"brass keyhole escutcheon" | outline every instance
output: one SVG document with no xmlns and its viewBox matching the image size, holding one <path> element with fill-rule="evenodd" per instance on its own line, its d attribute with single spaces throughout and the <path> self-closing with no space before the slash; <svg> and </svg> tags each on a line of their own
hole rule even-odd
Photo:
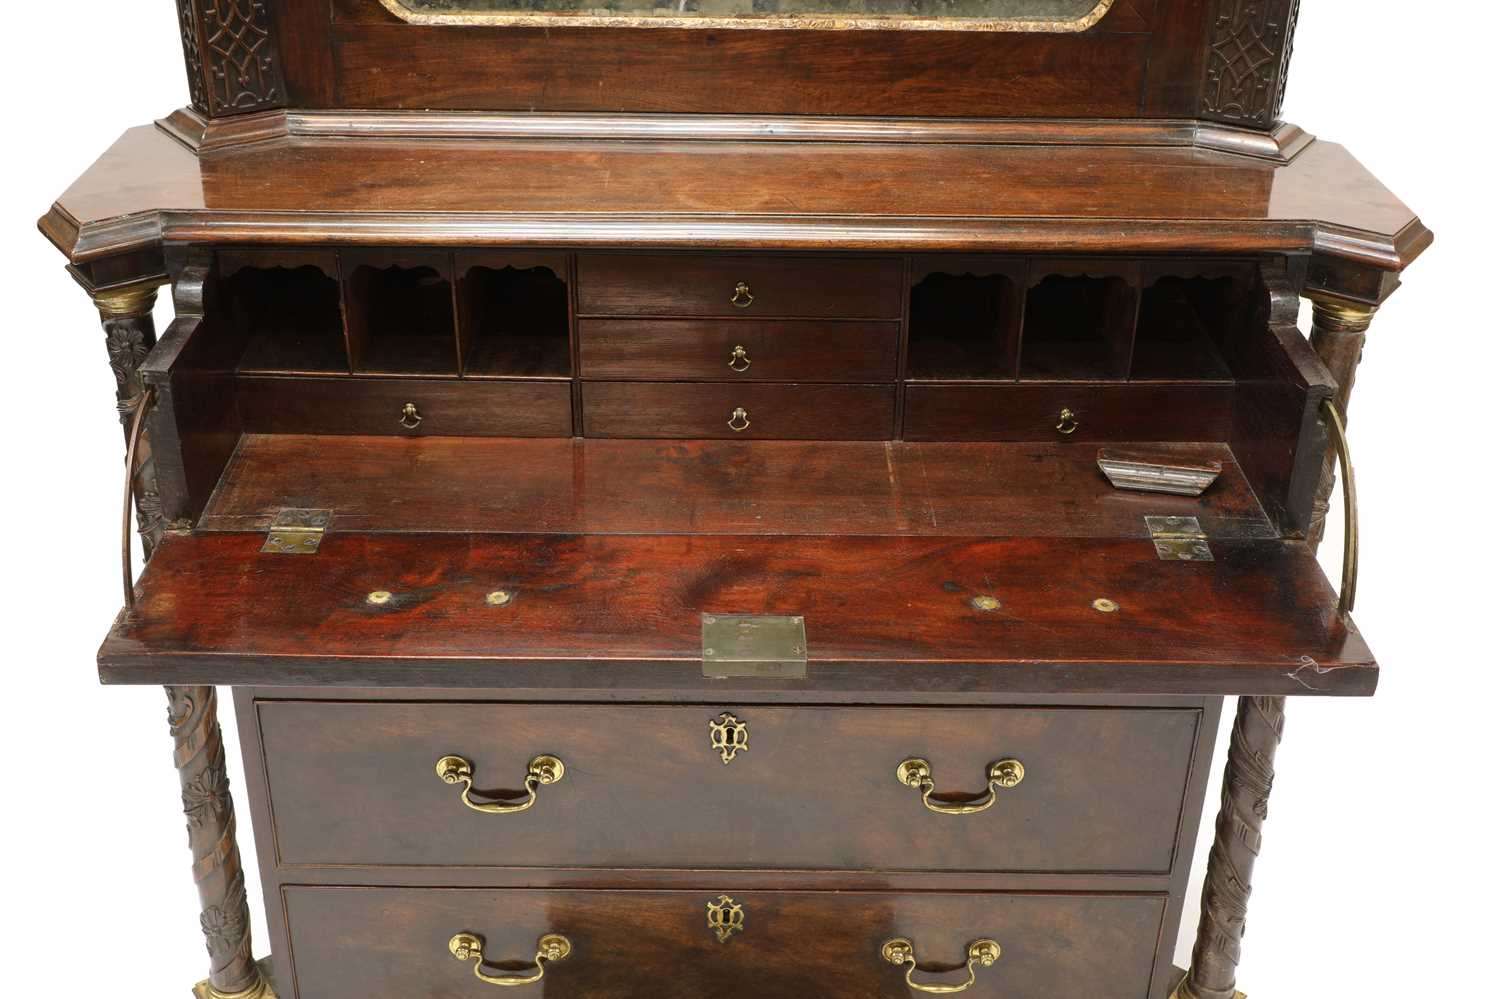
<svg viewBox="0 0 1500 999">
<path fill-rule="evenodd" d="M 737 344 L 733 349 L 729 365 L 731 369 L 737 372 L 744 372 L 752 365 L 745 347 Z"/>
<path fill-rule="evenodd" d="M 743 932 L 745 923 L 745 912 L 742 905 L 727 895 L 721 895 L 717 899 L 706 904 L 708 926 L 714 933 L 719 943 L 726 943 L 735 932 Z"/>
<path fill-rule="evenodd" d="M 403 407 L 399 421 L 400 425 L 407 429 L 415 429 L 423 422 L 423 418 L 415 404 L 408 401 Z"/>
<path fill-rule="evenodd" d="M 730 764 L 738 753 L 748 751 L 748 726 L 731 713 L 726 712 L 720 714 L 717 720 L 709 720 L 711 749 L 718 753 L 724 765 Z"/>
<path fill-rule="evenodd" d="M 754 296 L 748 284 L 744 282 L 740 282 L 736 284 L 730 303 L 735 307 L 743 309 L 748 308 L 754 303 Z"/>
<path fill-rule="evenodd" d="M 1064 407 L 1059 414 L 1059 419 L 1055 429 L 1062 434 L 1067 435 L 1073 434 L 1079 427 L 1079 425 L 1076 414 L 1068 407 Z"/>
<path fill-rule="evenodd" d="M 750 420 L 747 411 L 742 407 L 737 407 L 733 412 L 728 422 L 728 426 L 737 433 L 746 430 L 750 425 Z"/>
</svg>

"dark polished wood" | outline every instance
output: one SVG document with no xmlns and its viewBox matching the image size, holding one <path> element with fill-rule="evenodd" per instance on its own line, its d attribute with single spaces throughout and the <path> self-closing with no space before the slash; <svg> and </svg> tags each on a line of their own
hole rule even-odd
<svg viewBox="0 0 1500 999">
<path fill-rule="evenodd" d="M 1213 538 L 1270 540 L 1278 535 L 1226 446 L 1152 443 L 1152 453 L 1221 462 L 1224 472 L 1201 498 L 1113 490 L 1097 467 L 1098 447 L 1086 444 L 753 441 L 338 437 L 279 434 L 246 434 L 197 527 L 209 531 L 264 531 L 280 508 L 303 506 L 334 511 L 339 531 L 418 531 L 571 534 L 692 534 L 709 524 L 717 534 L 829 536 L 920 535 L 983 537 L 1147 537 L 1146 515 L 1195 516 Z M 294 481 L 287 481 L 286 468 L 299 469 Z"/>
<path fill-rule="evenodd" d="M 792 538 L 415 534 L 333 534 L 315 557 L 262 556 L 263 535 L 213 534 L 166 538 L 141 579 L 136 611 L 120 620 L 100 651 L 101 676 L 112 682 L 303 683 L 537 687 L 571 683 L 703 687 L 699 613 L 799 614 L 808 618 L 810 676 L 822 683 L 880 689 L 886 684 L 1004 689 L 1358 694 L 1372 691 L 1378 670 L 1359 633 L 1337 615 L 1335 596 L 1304 544 L 1280 542 L 1216 542 L 1213 563 L 1170 563 L 1170 585 L 1141 589 L 1133 580 L 1168 578 L 1150 542 L 1064 539 Z M 485 595 L 502 588 L 516 595 L 504 608 L 488 605 Z M 1103 613 L 1091 605 L 1100 596 L 1119 600 L 1120 613 Z M 993 595 L 1002 605 L 990 613 L 970 603 L 977 595 Z M 382 606 L 366 599 L 376 589 L 393 594 Z"/>
<path fill-rule="evenodd" d="M 1236 395 L 1232 385 L 1108 385 L 1077 383 L 1004 385 L 908 385 L 904 434 L 910 440 L 1070 441 L 1087 442 L 1148 441 L 1182 441 L 1192 439 L 1228 439 Z M 1070 421 L 1061 417 L 1065 408 L 1075 415 Z M 1183 412 L 1192 412 L 1192 421 L 1182 419 Z"/>
<path fill-rule="evenodd" d="M 961 985 L 966 948 L 973 939 L 994 938 L 1004 953 L 994 967 L 979 969 L 975 995 L 1112 995 L 1122 982 L 1149 981 L 1165 906 L 1165 896 L 1146 894 L 1053 895 L 942 893 L 747 891 L 732 896 L 745 908 L 744 929 L 721 944 L 707 922 L 706 906 L 724 892 L 708 877 L 696 891 L 513 891 L 299 887 L 286 888 L 287 917 L 304 995 L 349 999 L 387 992 L 424 999 L 444 999 L 477 993 L 472 961 L 459 964 L 448 951 L 448 940 L 459 931 L 482 935 L 490 975 L 524 972 L 542 934 L 563 933 L 574 947 L 567 960 L 549 964 L 541 985 L 549 993 L 618 999 L 648 995 L 671 999 L 695 999 L 707 993 L 734 999 L 815 995 L 838 999 L 909 995 L 902 969 L 880 958 L 887 940 L 906 936 L 916 945 L 918 983 Z"/>
<path fill-rule="evenodd" d="M 588 382 L 582 387 L 583 429 L 588 437 L 876 440 L 886 440 L 894 436 L 894 388 L 887 385 L 769 385 L 758 383 L 680 383 Z"/>
<path fill-rule="evenodd" d="M 579 321 L 581 376 L 591 380 L 668 380 L 770 382 L 860 382 L 895 380 L 901 325 L 896 322 L 834 322 L 729 320 L 625 319 L 583 319 Z"/>
<path fill-rule="evenodd" d="M 61 197 L 40 227 L 77 264 L 159 244 L 161 239 L 256 244 L 380 244 L 653 246 L 770 249 L 848 249 L 1103 253 L 1309 253 L 1379 271 L 1400 271 L 1432 241 L 1428 229 L 1339 145 L 1316 141 L 1288 163 L 1163 146 L 790 142 L 532 140 L 427 142 L 323 138 L 267 141 L 200 158 L 161 130 L 133 128 Z M 912 184 L 925 176 L 942 176 L 943 184 Z M 506 183 L 493 183 L 497 164 L 503 164 Z"/>
<path fill-rule="evenodd" d="M 567 381 L 436 381 L 396 378 L 335 379 L 251 376 L 236 378 L 233 389 L 245 434 L 337 434 L 415 436 L 503 435 L 508 437 L 567 436 L 571 431 L 571 392 Z M 415 406 L 421 422 L 412 427 L 402 423 L 407 403 Z"/>
<path fill-rule="evenodd" d="M 552 867 L 1168 873 L 1173 863 L 1177 825 L 1197 735 L 1197 712 L 1166 710 L 734 708 L 749 733 L 748 748 L 726 764 L 710 744 L 709 725 L 720 712 L 700 707 L 455 704 L 326 704 L 267 702 L 257 708 L 280 864 L 287 866 L 415 866 Z M 434 773 L 435 760 L 454 753 L 473 761 L 477 788 L 517 788 L 531 758 L 541 752 L 558 756 L 568 766 L 563 781 L 540 788 L 535 806 L 523 816 L 484 815 L 468 809 Z M 939 793 L 957 800 L 984 795 L 989 764 L 1006 757 L 1023 761 L 1027 777 L 985 813 L 960 817 L 933 814 L 895 776 L 897 765 L 912 755 L 931 761 Z M 652 829 L 646 837 L 621 836 L 621 829 Z M 604 801 L 610 802 L 608 823 L 595 820 Z M 476 790 L 477 801 L 503 800 Z"/>
</svg>

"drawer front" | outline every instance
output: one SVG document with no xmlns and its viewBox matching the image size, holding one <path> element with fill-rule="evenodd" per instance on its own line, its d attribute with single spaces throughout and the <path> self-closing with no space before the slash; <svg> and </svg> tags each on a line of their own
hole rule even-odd
<svg viewBox="0 0 1500 999">
<path fill-rule="evenodd" d="M 590 437 L 652 438 L 819 439 L 878 440 L 893 437 L 895 386 L 874 385 L 798 385 L 768 384 L 588 382 L 582 387 L 584 434 Z"/>
<path fill-rule="evenodd" d="M 994 940 L 1001 955 L 991 966 L 976 966 L 974 985 L 963 993 L 976 999 L 1039 999 L 1043 997 L 1147 997 L 1166 899 L 1157 895 L 1088 895 L 765 891 L 735 892 L 710 884 L 699 892 L 288 887 L 285 893 L 299 993 L 305 999 L 456 999 L 497 994 L 494 986 L 475 980 L 476 959 L 456 960 L 449 943 L 460 932 L 479 937 L 486 975 L 520 977 L 535 975 L 539 938 L 559 934 L 570 948 L 563 959 L 542 964 L 542 978 L 528 988 L 551 999 L 786 999 L 866 999 L 918 995 L 905 982 L 907 970 L 882 956 L 886 942 L 906 938 L 923 968 L 911 973 L 916 984 L 957 986 L 966 982 L 965 957 L 972 941 Z M 722 941 L 708 920 L 711 909 L 730 912 L 737 906 L 739 927 Z"/>
<path fill-rule="evenodd" d="M 649 380 L 674 379 L 713 381 L 895 381 L 899 324 L 884 322 L 852 322 L 665 320 L 581 320 L 578 327 L 583 378 Z"/>
<path fill-rule="evenodd" d="M 904 437 L 909 440 L 1038 441 L 1080 442 L 1101 441 L 1201 441 L 1229 439 L 1233 413 L 1233 385 L 1169 386 L 1146 384 L 1104 385 L 1089 383 L 1064 384 L 956 385 L 911 385 L 906 388 Z"/>
<path fill-rule="evenodd" d="M 586 316 L 686 316 L 754 318 L 847 318 L 900 319 L 902 309 L 901 264 L 898 260 L 664 255 L 585 255 L 578 259 L 579 312 Z"/>
<path fill-rule="evenodd" d="M 348 865 L 1067 872 L 1091 871 L 1162 873 L 1169 872 L 1199 717 L 1197 709 L 722 707 L 262 701 L 258 706 L 280 861 L 285 865 Z M 995 791 L 993 807 L 971 815 L 936 814 L 896 774 L 904 760 L 920 757 L 930 762 L 935 794 L 984 801 L 990 766 L 1003 759 L 1019 759 L 1026 772 L 1017 787 Z M 536 788 L 535 803 L 527 811 L 492 815 L 464 805 L 461 787 L 443 783 L 435 768 L 442 757 L 461 756 L 472 763 L 475 803 L 515 802 L 532 760 L 543 754 L 563 760 L 563 779 Z M 744 727 L 745 748 L 724 760 L 710 729 L 727 709 Z"/>
<path fill-rule="evenodd" d="M 571 389 L 568 382 L 549 382 L 341 378 L 325 379 L 240 376 L 234 381 L 245 432 L 425 436 L 571 436 Z M 416 408 L 415 417 L 404 414 L 408 402 Z"/>
</svg>

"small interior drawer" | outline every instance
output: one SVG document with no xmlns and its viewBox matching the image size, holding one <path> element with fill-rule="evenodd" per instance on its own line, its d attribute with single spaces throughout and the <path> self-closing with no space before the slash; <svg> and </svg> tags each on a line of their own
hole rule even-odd
<svg viewBox="0 0 1500 999">
<path fill-rule="evenodd" d="M 1129 872 L 1163 874 L 1171 868 L 1178 823 L 1202 712 L 1195 708 L 1083 709 L 1059 708 L 829 708 L 259 701 L 257 709 L 280 861 L 285 866 L 336 865 Z M 527 771 L 539 755 L 561 760 L 561 780 L 534 786 L 534 804 L 525 811 L 501 814 L 478 811 L 462 799 L 466 787 L 439 779 L 438 761 L 460 756 L 472 769 L 471 803 L 513 803 L 527 799 Z M 897 777 L 905 760 L 926 759 L 933 783 L 931 801 Z M 1019 760 L 1019 782 L 1009 787 L 989 784 L 995 763 Z M 960 803 L 991 803 L 974 814 L 940 814 Z"/>
<path fill-rule="evenodd" d="M 584 434 L 589 437 L 874 440 L 889 438 L 893 433 L 895 386 L 880 385 L 588 382 L 582 388 Z"/>
<path fill-rule="evenodd" d="M 233 383 L 245 432 L 425 436 L 569 436 L 571 432 L 571 389 L 567 381 L 505 381 L 342 378 L 306 378 L 241 375 Z"/>
<path fill-rule="evenodd" d="M 581 316 L 686 316 L 756 318 L 845 318 L 900 319 L 903 295 L 901 261 L 894 259 L 802 258 L 705 255 L 633 255 L 585 254 L 578 257 L 578 303 Z"/>
<path fill-rule="evenodd" d="M 826 381 L 830 382 L 895 381 L 900 324 L 892 322 L 841 321 L 837 322 L 780 321 L 584 319 L 578 323 L 582 376 L 589 379 L 747 381 Z"/>
<path fill-rule="evenodd" d="M 920 968 L 910 972 L 917 985 L 957 987 L 967 981 L 966 956 L 975 941 L 994 941 L 1000 958 L 974 967 L 974 984 L 964 994 L 982 999 L 1049 997 L 1147 997 L 1167 899 L 1156 894 L 926 893 L 732 890 L 711 882 L 698 891 L 533 890 L 289 887 L 284 892 L 300 995 L 308 999 L 454 999 L 497 991 L 475 978 L 476 955 L 456 960 L 449 943 L 459 934 L 472 935 L 481 944 L 483 974 L 510 979 L 542 975 L 529 989 L 559 999 L 788 999 L 799 996 L 846 999 L 919 995 L 905 983 L 909 966 L 893 963 L 885 953 L 888 942 L 907 939 Z M 562 937 L 567 956 L 538 965 L 533 959 L 544 936 Z"/>
<path fill-rule="evenodd" d="M 1093 441 L 1206 441 L 1228 439 L 1232 430 L 1235 391 L 1233 385 L 1194 385 L 1063 383 L 989 385 L 908 385 L 905 392 L 905 438 L 911 440 L 1030 441 L 1088 442 Z"/>
</svg>

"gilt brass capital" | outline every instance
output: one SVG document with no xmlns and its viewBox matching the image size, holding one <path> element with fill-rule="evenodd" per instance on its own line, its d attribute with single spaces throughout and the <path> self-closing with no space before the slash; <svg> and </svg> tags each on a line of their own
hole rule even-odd
<svg viewBox="0 0 1500 999">
<path fill-rule="evenodd" d="M 130 319 L 150 315 L 155 304 L 159 285 L 154 284 L 137 284 L 93 293 L 92 298 L 104 321 Z"/>
<path fill-rule="evenodd" d="M 1325 297 L 1317 296 L 1310 298 L 1313 304 L 1314 326 L 1330 332 L 1341 333 L 1363 333 L 1368 330 L 1377 311 L 1377 307 Z"/>
</svg>

